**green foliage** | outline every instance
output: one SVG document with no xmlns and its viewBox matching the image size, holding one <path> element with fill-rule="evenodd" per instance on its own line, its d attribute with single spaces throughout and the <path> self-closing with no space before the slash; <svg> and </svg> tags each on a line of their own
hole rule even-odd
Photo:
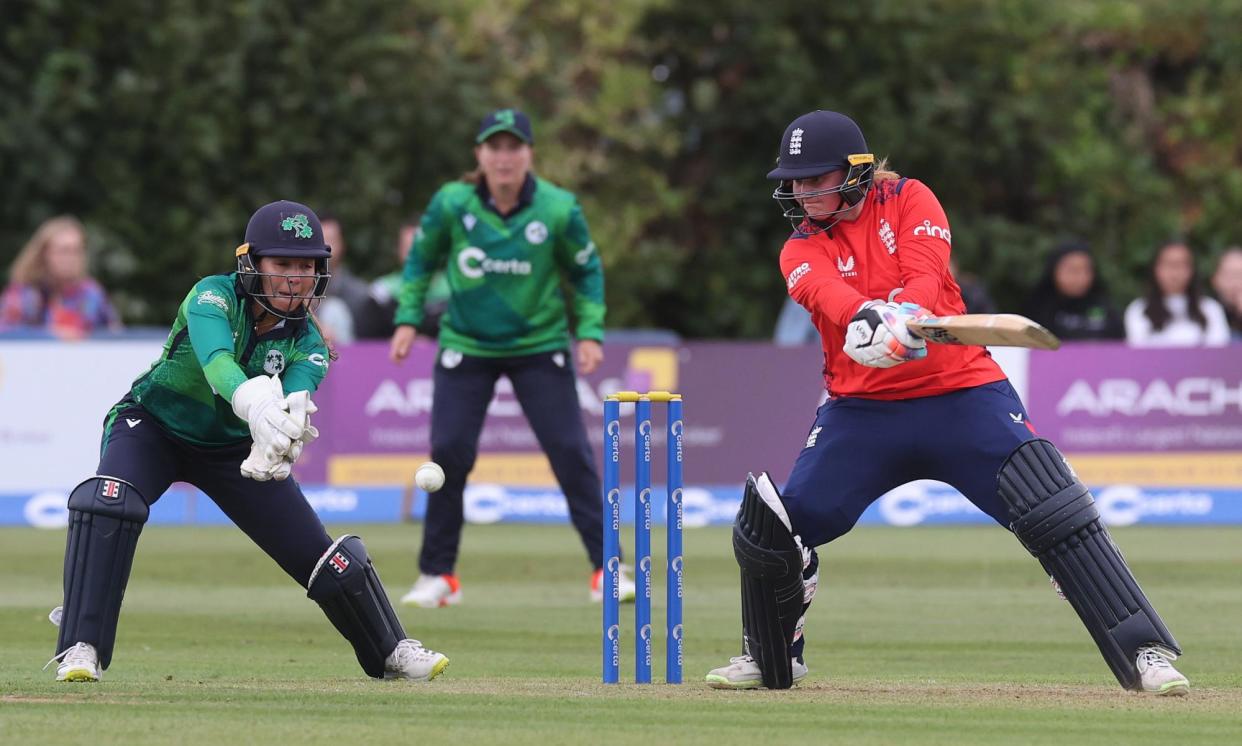
<svg viewBox="0 0 1242 746">
<path fill-rule="evenodd" d="M 495 106 L 519 105 L 535 118 L 538 172 L 579 193 L 607 268 L 611 326 L 660 326 L 691 336 L 767 337 L 784 295 L 775 258 L 787 231 L 764 179 L 787 121 L 813 107 L 843 110 L 859 120 L 874 151 L 935 190 L 949 213 L 960 266 L 985 278 L 1002 306 L 1017 310 L 1054 242 L 1079 234 L 1094 244 L 1119 302 L 1137 294 L 1145 263 L 1158 242 L 1174 232 L 1189 235 L 1207 270 L 1211 254 L 1238 240 L 1242 184 L 1237 123 L 1242 117 L 1242 2 L 1121 0 L 1087 3 L 1055 0 L 823 3 L 729 0 L 709 4 L 643 0 L 599 4 L 590 0 L 404 0 L 250 0 L 219 4 L 122 0 L 85 6 L 56 0 L 8 0 L 0 33 L 0 262 L 6 265 L 41 219 L 65 211 L 87 221 L 103 275 L 130 321 L 163 324 L 193 277 L 226 269 L 250 211 L 271 198 L 294 198 L 343 218 L 355 271 L 373 275 L 391 269 L 397 223 L 420 210 L 437 185 L 472 167 L 471 138 L 478 119 Z"/>
<path fill-rule="evenodd" d="M 347 218 L 352 241 L 373 250 L 350 257 L 364 271 L 391 267 L 398 223 L 431 193 L 435 181 L 461 164 L 436 142 L 467 137 L 474 123 L 456 113 L 476 108 L 486 84 L 481 72 L 455 63 L 456 50 L 441 21 L 421 9 L 375 0 L 305 2 L 260 0 L 209 7 L 189 0 L 161 3 L 130 1 L 92 5 L 52 2 L 6 5 L 0 110 L 0 155 L 6 165 L 0 208 L 4 258 L 12 255 L 41 219 L 60 212 L 76 212 L 89 225 L 102 272 L 130 322 L 165 323 L 194 277 L 231 269 L 233 248 L 241 242 L 248 215 L 261 204 L 279 198 L 295 199 Z M 443 66 L 463 71 L 450 80 L 440 72 Z"/>
</svg>

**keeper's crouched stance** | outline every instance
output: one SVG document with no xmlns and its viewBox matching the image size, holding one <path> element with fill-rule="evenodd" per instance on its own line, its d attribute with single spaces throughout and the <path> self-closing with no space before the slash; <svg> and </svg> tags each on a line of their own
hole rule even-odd
<svg viewBox="0 0 1242 746">
<path fill-rule="evenodd" d="M 161 356 L 106 416 L 98 472 L 71 492 L 64 572 L 64 601 L 58 615 L 57 680 L 96 682 L 111 663 L 119 615 L 139 536 L 154 504 L 175 480 L 195 484 L 320 605 L 330 622 L 349 641 L 364 672 L 375 678 L 433 679 L 447 667 L 449 659 L 406 637 L 360 538 L 348 535 L 333 542 L 290 474 L 305 445 L 319 435 L 309 418 L 317 410 L 310 398 L 327 372 L 330 354 L 310 313 L 327 286 L 329 247 L 324 244 L 318 218 L 308 207 L 292 202 L 275 202 L 258 210 L 247 225 L 246 242 L 237 251 L 237 272 L 201 279 L 183 301 Z"/>
<path fill-rule="evenodd" d="M 907 482 L 928 478 L 949 484 L 1000 525 L 1008 527 L 1061 587 L 1123 688 L 1160 694 L 1185 694 L 1190 684 L 1171 664 L 1182 651 L 1138 585 L 1099 517 L 1092 497 L 1051 442 L 1038 438 L 1021 399 L 985 348 L 928 344 L 908 332 L 907 321 L 928 314 L 943 316 L 965 313 L 959 287 L 947 269 L 952 237 L 944 211 L 925 184 L 898 176 L 870 154 L 858 125 L 840 113 L 819 110 L 796 118 L 784 132 L 777 167 L 768 177 L 781 182 L 774 194 L 795 229 L 783 248 L 780 261 L 789 295 L 811 312 L 823 343 L 827 402 L 820 407 L 782 493 L 765 474 L 748 479 L 733 533 L 734 550 L 741 569 L 744 651 L 706 677 L 717 688 L 788 688 L 806 676 L 802 622 L 817 589 L 819 564 L 814 549 L 849 532 L 872 501 Z"/>
</svg>

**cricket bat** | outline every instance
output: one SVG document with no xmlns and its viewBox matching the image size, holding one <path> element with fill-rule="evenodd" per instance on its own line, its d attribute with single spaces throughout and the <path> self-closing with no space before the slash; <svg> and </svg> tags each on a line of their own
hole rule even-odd
<svg viewBox="0 0 1242 746">
<path fill-rule="evenodd" d="M 1057 337 L 1038 323 L 1018 314 L 965 314 L 953 316 L 931 317 L 907 322 L 907 327 L 913 334 L 931 342 L 946 344 L 992 346 L 1005 346 L 1052 350 L 1058 349 L 1061 343 Z"/>
</svg>

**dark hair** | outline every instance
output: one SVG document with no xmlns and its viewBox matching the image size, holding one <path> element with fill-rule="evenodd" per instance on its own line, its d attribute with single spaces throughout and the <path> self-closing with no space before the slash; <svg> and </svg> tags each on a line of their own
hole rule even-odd
<svg viewBox="0 0 1242 746">
<path fill-rule="evenodd" d="M 1160 331 L 1170 322 L 1172 314 L 1165 301 L 1165 297 L 1157 282 L 1155 268 L 1161 256 L 1166 250 L 1176 246 L 1185 247 L 1191 256 L 1191 274 L 1186 291 L 1187 303 L 1187 312 L 1190 318 L 1202 328 L 1206 330 L 1207 322 L 1201 307 L 1202 293 L 1199 286 L 1198 272 L 1193 250 L 1185 239 L 1174 238 L 1164 242 L 1155 252 L 1148 267 L 1146 288 L 1143 298 L 1145 302 L 1145 315 L 1150 321 L 1154 330 Z"/>
<path fill-rule="evenodd" d="M 1056 284 L 1056 270 L 1062 259 L 1072 254 L 1084 254 L 1091 262 L 1093 280 L 1084 297 L 1094 299 L 1107 294 L 1107 287 L 1099 271 L 1098 264 L 1087 241 L 1079 238 L 1072 238 L 1063 241 L 1056 246 L 1047 258 L 1042 276 L 1034 290 L 1033 297 L 1051 298 L 1062 295 Z"/>
</svg>

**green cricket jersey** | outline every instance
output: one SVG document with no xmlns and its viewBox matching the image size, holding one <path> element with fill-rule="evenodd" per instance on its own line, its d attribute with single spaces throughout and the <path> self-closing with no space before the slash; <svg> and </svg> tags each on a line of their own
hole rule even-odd
<svg viewBox="0 0 1242 746">
<path fill-rule="evenodd" d="M 238 386 L 249 379 L 263 374 L 280 376 L 286 394 L 300 390 L 315 391 L 328 370 L 328 350 L 313 320 L 285 320 L 262 336 L 256 336 L 249 301 L 236 283 L 236 273 L 206 277 L 196 284 L 181 304 L 160 358 L 132 384 L 131 395 L 168 431 L 191 444 L 221 447 L 250 439 L 249 426 L 232 412 L 231 397 Z"/>
<path fill-rule="evenodd" d="M 446 184 L 435 194 L 423 216 L 405 267 L 394 323 L 414 325 L 422 322 L 424 297 L 433 273 L 445 267 L 451 294 L 438 339 L 441 347 L 471 355 L 496 357 L 533 354 L 564 348 L 569 344 L 567 305 L 560 279 L 566 277 L 576 323 L 575 337 L 602 341 L 605 310 L 603 268 L 581 209 L 572 193 L 529 174 L 516 210 L 505 218 L 489 205 L 486 186 L 460 182 Z"/>
</svg>

